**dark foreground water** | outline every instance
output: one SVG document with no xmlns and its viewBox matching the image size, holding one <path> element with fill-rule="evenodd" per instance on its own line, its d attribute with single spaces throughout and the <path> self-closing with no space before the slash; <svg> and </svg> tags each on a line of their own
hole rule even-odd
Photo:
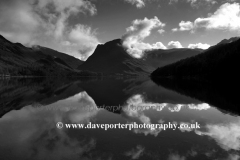
<svg viewBox="0 0 240 160">
<path fill-rule="evenodd" d="M 199 160 L 240 160 L 240 115 L 235 109 L 218 106 L 192 98 L 191 95 L 184 95 L 157 85 L 149 79 L 101 79 L 89 80 L 87 79 L 70 82 L 52 81 L 41 82 L 21 81 L 1 81 L 1 87 L 0 92 L 1 96 L 0 127 L 0 160 L 7 160 L 76 160 L 128 160 L 132 159 L 145 160 Z M 134 122 L 138 124 L 196 124 L 200 124 L 200 128 L 192 129 L 183 128 L 171 129 L 152 129 L 148 128 L 118 129 L 78 129 L 68 129 L 64 126 L 61 130 L 55 125 L 59 122 L 66 124 L 113 124 L 133 124 Z M 225 102 L 223 97 L 220 99 Z M 218 97 L 211 95 L 217 99 Z"/>
</svg>

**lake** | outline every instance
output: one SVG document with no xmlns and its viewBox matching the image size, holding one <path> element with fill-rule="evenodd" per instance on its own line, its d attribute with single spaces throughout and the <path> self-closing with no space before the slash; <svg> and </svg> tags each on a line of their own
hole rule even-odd
<svg viewBox="0 0 240 160">
<path fill-rule="evenodd" d="M 224 97 L 218 98 L 216 94 L 211 94 L 217 101 L 204 101 L 195 94 L 191 95 L 190 92 L 183 93 L 170 88 L 165 85 L 157 84 L 147 77 L 137 78 L 105 78 L 68 80 L 64 81 L 59 79 L 49 80 L 1 80 L 0 99 L 1 106 L 0 117 L 0 154 L 1 160 L 34 160 L 76 160 L 128 160 L 132 159 L 143 160 L 209 160 L 240 160 L 240 113 L 233 109 L 222 106 L 223 102 L 232 106 L 239 107 L 236 103 L 227 102 Z M 192 124 L 192 128 L 181 128 L 180 126 Z M 81 123 L 92 127 L 86 128 L 80 128 Z M 73 127 L 67 128 L 66 123 Z M 177 128 L 169 127 L 174 125 L 178 126 Z M 165 125 L 169 128 L 160 128 Z M 197 92 L 206 95 L 204 92 Z M 144 124 L 149 127 L 143 127 Z M 125 126 L 122 128 L 118 126 Z M 105 129 L 106 126 L 110 128 Z M 131 129 L 128 128 L 132 125 Z"/>
</svg>

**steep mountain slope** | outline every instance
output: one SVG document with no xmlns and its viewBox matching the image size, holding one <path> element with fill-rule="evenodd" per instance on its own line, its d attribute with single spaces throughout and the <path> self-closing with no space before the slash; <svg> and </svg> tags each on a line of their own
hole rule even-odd
<svg viewBox="0 0 240 160">
<path fill-rule="evenodd" d="M 121 39 L 117 39 L 112 41 L 108 42 L 103 45 L 98 45 L 95 51 L 87 60 L 84 64 L 79 67 L 80 70 L 87 70 L 97 72 L 101 72 L 104 74 L 114 74 L 112 75 L 120 74 L 124 74 L 126 73 L 135 75 L 138 74 L 142 74 L 147 73 L 150 71 L 148 67 L 143 63 L 143 61 L 132 57 L 127 53 L 121 44 Z"/>
<path fill-rule="evenodd" d="M 46 55 L 48 55 L 59 58 L 60 59 L 66 63 L 68 63 L 66 64 L 75 69 L 77 69 L 82 63 L 83 65 L 83 61 L 80 60 L 74 57 L 68 55 L 64 53 L 59 52 L 48 48 L 39 46 L 35 46 L 33 49 L 37 51 L 39 51 Z"/>
<path fill-rule="evenodd" d="M 77 67 L 83 63 L 83 62 L 75 58 L 65 54 L 46 48 L 41 47 L 35 48 L 28 48 L 19 43 L 13 43 L 5 39 L 4 37 L 0 36 L 0 75 L 10 75 L 14 76 L 25 75 L 53 76 L 77 71 Z"/>
<path fill-rule="evenodd" d="M 163 50 L 159 50 L 147 51 L 144 57 L 140 59 L 134 58 L 127 53 L 125 48 L 123 47 L 120 39 L 115 40 L 111 41 L 97 47 L 95 51 L 87 60 L 84 64 L 79 67 L 80 70 L 87 70 L 97 72 L 101 72 L 104 74 L 129 74 L 133 75 L 146 74 L 150 73 L 158 67 L 166 65 L 177 61 L 184 58 L 196 55 L 203 51 L 199 49 L 179 49 Z"/>
<path fill-rule="evenodd" d="M 180 61 L 170 65 L 159 68 L 152 73 L 153 78 L 158 76 L 165 77 L 187 78 L 210 82 L 215 83 L 220 83 L 224 82 L 225 83 L 230 82 L 228 83 L 234 84 L 238 83 L 239 77 L 237 76 L 239 68 L 240 50 L 240 39 L 226 43 L 221 43 L 215 46 L 210 48 L 203 53 L 199 55 L 189 58 Z"/>
</svg>

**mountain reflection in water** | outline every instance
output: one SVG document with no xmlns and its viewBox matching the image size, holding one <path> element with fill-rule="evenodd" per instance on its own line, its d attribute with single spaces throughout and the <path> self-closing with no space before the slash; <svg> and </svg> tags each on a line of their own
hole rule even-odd
<svg viewBox="0 0 240 160">
<path fill-rule="evenodd" d="M 40 159 L 38 160 L 47 159 L 51 160 L 67 159 L 71 160 L 80 159 L 102 159 L 106 160 L 125 159 L 141 159 L 145 160 L 155 159 L 178 160 L 201 159 L 238 160 L 240 156 L 240 118 L 239 113 L 211 104 L 194 99 L 157 85 L 149 79 L 102 79 L 98 80 L 84 80 L 60 82 L 61 81 L 33 82 L 1 82 L 1 103 L 3 107 L 1 108 L 0 131 L 0 157 L 5 160 L 18 159 Z M 103 129 L 56 129 L 56 122 L 89 124 L 89 122 L 99 124 L 129 124 L 135 122 L 139 124 L 159 124 L 164 123 L 189 124 L 197 122 L 201 125 L 201 129 L 179 129 L 175 130 L 169 129 L 165 130 L 161 129 L 142 129 L 136 128 L 131 130 L 125 129 L 109 129 L 106 131 Z M 112 108 L 105 108 L 102 106 L 121 106 L 117 111 Z"/>
</svg>

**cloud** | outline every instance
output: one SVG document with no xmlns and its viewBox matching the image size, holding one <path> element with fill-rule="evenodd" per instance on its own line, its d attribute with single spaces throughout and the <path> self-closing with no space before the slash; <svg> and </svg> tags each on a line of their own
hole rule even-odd
<svg viewBox="0 0 240 160">
<path fill-rule="evenodd" d="M 179 41 L 170 41 L 168 44 L 168 48 L 170 49 L 177 48 L 183 48 L 183 47 Z"/>
<path fill-rule="evenodd" d="M 172 31 L 174 32 L 176 32 L 180 29 L 176 28 L 173 28 Z"/>
<path fill-rule="evenodd" d="M 145 7 L 145 3 L 144 0 L 124 0 L 127 2 L 133 5 L 136 5 L 137 8 L 141 8 Z"/>
<path fill-rule="evenodd" d="M 4 0 L 0 2 L 0 33 L 8 39 L 14 42 L 19 42 L 29 46 L 34 45 L 40 45 L 52 48 L 61 52 L 64 52 L 79 58 L 86 59 L 91 53 L 95 48 L 99 42 L 96 36 L 96 31 L 91 29 L 91 27 L 81 24 L 72 25 L 68 23 L 69 17 L 72 16 L 76 16 L 79 14 L 87 14 L 91 16 L 96 14 L 97 11 L 95 6 L 90 1 L 80 0 L 37 0 L 33 1 L 23 0 Z M 76 33 L 79 37 L 77 38 L 72 36 L 72 33 Z M 83 45 L 83 39 L 85 43 Z"/>
<path fill-rule="evenodd" d="M 197 28 L 205 28 L 210 30 L 211 29 L 225 30 L 234 31 L 239 31 L 240 29 L 240 7 L 239 3 L 235 3 L 231 4 L 227 3 L 220 6 L 220 7 L 215 13 L 206 18 L 197 18 L 194 23 L 194 27 Z"/>
<path fill-rule="evenodd" d="M 235 3 L 229 4 L 231 3 L 225 3 L 218 8 L 217 11 L 212 14 L 209 14 L 209 16 L 205 18 L 197 18 L 194 22 L 186 21 L 188 22 L 181 21 L 179 24 L 180 28 L 178 30 L 177 28 L 171 29 L 174 31 L 185 31 L 190 30 L 188 31 L 194 32 L 201 28 L 203 28 L 207 30 L 221 30 L 228 31 L 239 32 L 240 28 L 240 7 L 239 3 Z"/>
<path fill-rule="evenodd" d="M 195 49 L 197 48 L 202 49 L 207 49 L 211 46 L 208 44 L 196 43 L 198 44 L 189 44 L 188 48 Z"/>
<path fill-rule="evenodd" d="M 177 28 L 172 29 L 173 32 L 180 31 L 188 31 L 193 29 L 194 27 L 193 23 L 189 21 L 184 22 L 186 21 L 181 21 L 179 24 L 180 29 L 179 27 L 179 29 Z"/>
<path fill-rule="evenodd" d="M 166 30 L 160 29 L 158 31 L 159 34 L 163 34 L 165 31 Z"/>
<path fill-rule="evenodd" d="M 123 35 L 123 40 L 131 39 L 135 41 L 140 41 L 147 37 L 151 34 L 151 30 L 158 27 L 163 27 L 166 25 L 163 23 L 155 16 L 155 17 L 151 19 L 145 18 L 143 20 L 137 19 L 132 22 L 132 26 L 128 27 L 124 36 Z"/>
<path fill-rule="evenodd" d="M 129 54 L 136 58 L 141 58 L 143 55 L 145 50 L 154 49 L 158 49 L 163 48 L 161 49 L 166 49 L 166 47 L 160 42 L 155 43 L 157 44 L 152 44 L 144 43 L 143 40 L 150 35 L 152 30 L 155 28 L 162 28 L 166 25 L 163 23 L 155 16 L 155 17 L 151 19 L 145 18 L 143 20 L 139 19 L 137 19 L 132 22 L 132 26 L 131 26 L 126 29 L 126 33 L 122 36 L 123 44 L 123 45 L 127 50 Z M 160 48 L 155 48 L 158 47 Z"/>
</svg>

